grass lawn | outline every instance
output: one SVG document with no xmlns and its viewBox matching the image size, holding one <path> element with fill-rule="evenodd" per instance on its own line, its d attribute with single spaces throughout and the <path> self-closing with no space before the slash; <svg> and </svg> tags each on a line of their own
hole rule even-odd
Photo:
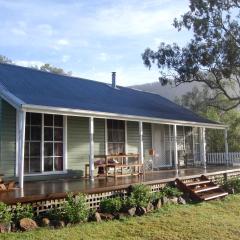
<svg viewBox="0 0 240 240">
<path fill-rule="evenodd" d="M 94 223 L 87 223 L 56 230 L 42 228 L 31 232 L 19 233 L 1 234 L 0 239 L 47 239 L 51 240 L 58 239 L 65 239 L 69 240 L 74 239 L 92 239 L 96 240 L 105 239 L 150 239 L 173 240 L 204 239 L 211 240 L 215 239 L 219 240 L 240 239 L 240 195 L 232 195 L 221 201 L 215 201 L 191 205 L 171 206 L 166 207 L 157 212 L 146 215 L 142 217 L 136 217 L 119 220 L 115 220 L 110 222 Z"/>
</svg>

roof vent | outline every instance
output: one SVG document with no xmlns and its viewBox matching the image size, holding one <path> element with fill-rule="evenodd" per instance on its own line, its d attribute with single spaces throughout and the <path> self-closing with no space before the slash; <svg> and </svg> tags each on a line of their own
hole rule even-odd
<svg viewBox="0 0 240 240">
<path fill-rule="evenodd" d="M 112 88 L 116 88 L 116 72 L 112 72 Z"/>
</svg>

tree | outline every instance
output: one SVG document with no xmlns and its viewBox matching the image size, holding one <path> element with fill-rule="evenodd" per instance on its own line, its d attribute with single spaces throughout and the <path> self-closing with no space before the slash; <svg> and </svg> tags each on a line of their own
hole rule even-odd
<svg viewBox="0 0 240 240">
<path fill-rule="evenodd" d="M 208 105 L 214 106 L 224 110 L 230 110 L 240 105 L 240 12 L 240 0 L 190 0 L 189 11 L 184 14 L 179 20 L 175 19 L 173 25 L 179 31 L 185 29 L 193 31 L 193 36 L 189 41 L 187 45 L 182 48 L 175 43 L 171 45 L 162 42 L 156 52 L 147 47 L 142 56 L 145 65 L 150 68 L 155 63 L 160 70 L 160 82 L 164 85 L 169 83 L 177 86 L 183 83 L 187 83 L 195 81 L 205 83 L 211 91 L 209 97 Z"/>
<path fill-rule="evenodd" d="M 3 55 L 0 55 L 0 63 L 7 63 L 12 64 L 12 60 Z"/>
<path fill-rule="evenodd" d="M 207 106 L 209 97 L 209 91 L 206 86 L 200 90 L 197 88 L 193 88 L 193 90 L 185 94 L 180 97 L 176 98 L 176 103 L 187 108 L 204 117 L 212 120 L 217 122 L 221 122 L 229 126 L 228 133 L 229 151 L 236 151 L 236 152 L 240 151 L 240 147 L 239 143 L 240 139 L 240 113 L 238 110 L 234 109 L 227 111 L 223 111 L 211 106 Z M 224 143 L 224 134 L 222 130 L 208 129 L 207 130 L 206 138 L 207 142 L 207 147 L 209 152 L 224 152 L 225 148 Z"/>
<path fill-rule="evenodd" d="M 43 65 L 39 67 L 35 65 L 36 66 L 29 66 L 32 68 L 43 71 L 48 72 L 49 72 L 62 75 L 70 75 L 71 77 L 72 73 L 73 72 L 66 72 L 61 68 L 56 67 L 48 63 L 47 63 L 43 64 Z M 0 55 L 0 63 L 16 64 L 12 61 L 12 60 L 7 57 L 3 55 Z"/>
<path fill-rule="evenodd" d="M 61 68 L 56 67 L 51 65 L 47 63 L 39 67 L 40 70 L 47 72 L 49 72 L 62 75 L 70 75 L 73 73 L 71 72 L 66 72 Z"/>
</svg>

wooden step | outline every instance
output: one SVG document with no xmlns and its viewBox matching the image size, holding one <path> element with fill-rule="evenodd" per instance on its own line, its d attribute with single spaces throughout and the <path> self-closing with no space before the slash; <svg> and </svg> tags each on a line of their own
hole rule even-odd
<svg viewBox="0 0 240 240">
<path fill-rule="evenodd" d="M 222 197 L 226 196 L 229 194 L 226 192 L 222 192 L 216 193 L 217 192 L 213 193 L 212 193 L 201 196 L 201 199 L 205 201 L 211 200 Z"/>
<path fill-rule="evenodd" d="M 212 186 L 202 187 L 204 188 L 193 189 L 194 192 L 197 193 L 205 192 L 217 189 L 219 189 L 219 187 L 217 184 L 216 186 Z"/>
<path fill-rule="evenodd" d="M 206 184 L 212 182 L 209 180 L 203 180 L 201 181 L 195 181 L 186 183 L 184 184 L 188 187 L 198 185 Z"/>
</svg>

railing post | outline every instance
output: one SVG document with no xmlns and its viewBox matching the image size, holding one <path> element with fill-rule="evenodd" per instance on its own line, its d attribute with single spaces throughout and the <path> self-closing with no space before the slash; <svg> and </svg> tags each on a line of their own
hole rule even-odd
<svg viewBox="0 0 240 240">
<path fill-rule="evenodd" d="M 226 127 L 224 130 L 224 135 L 225 149 L 225 160 L 228 167 L 229 165 L 229 158 L 228 154 L 229 156 L 228 149 L 228 130 Z"/>
</svg>

